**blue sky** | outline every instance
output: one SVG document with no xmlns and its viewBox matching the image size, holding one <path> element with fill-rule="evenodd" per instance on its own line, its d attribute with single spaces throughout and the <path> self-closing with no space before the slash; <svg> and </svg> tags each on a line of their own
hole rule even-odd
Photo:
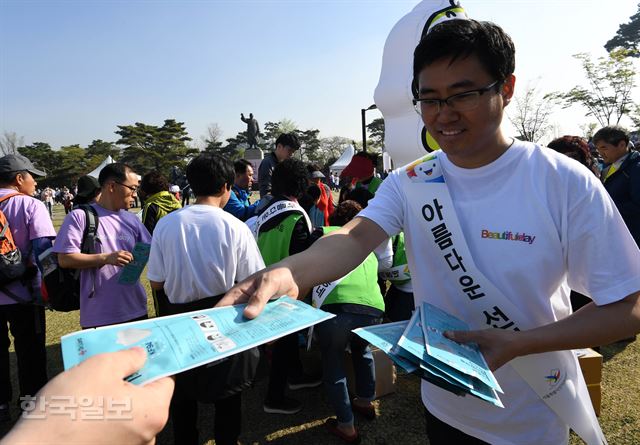
<svg viewBox="0 0 640 445">
<path fill-rule="evenodd" d="M 302 129 L 319 128 L 322 136 L 341 136 L 360 139 L 360 109 L 373 104 L 373 92 L 378 81 L 384 42 L 393 25 L 419 2 L 370 0 L 320 1 L 290 0 L 182 1 L 0 0 L 0 131 L 15 132 L 27 142 L 44 141 L 55 147 L 77 143 L 85 146 L 95 139 L 114 141 L 116 125 L 136 123 L 160 124 L 168 117 L 184 122 L 194 140 L 205 134 L 208 123 L 218 123 L 226 139 L 245 129 L 238 114 L 252 112 L 261 123 L 288 118 Z M 516 43 L 518 87 L 536 81 L 543 92 L 569 88 L 582 80 L 580 65 L 570 57 L 580 51 L 604 56 L 603 45 L 637 9 L 637 0 L 497 0 L 485 1 L 469 0 L 461 2 L 472 18 L 495 21 L 508 31 Z M 576 110 L 554 113 L 560 133 L 577 132 L 584 113 Z M 369 112 L 369 120 L 379 116 L 376 112 Z"/>
</svg>

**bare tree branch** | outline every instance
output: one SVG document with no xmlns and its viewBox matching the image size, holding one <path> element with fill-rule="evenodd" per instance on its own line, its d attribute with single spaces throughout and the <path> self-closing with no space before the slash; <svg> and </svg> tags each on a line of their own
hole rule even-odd
<svg viewBox="0 0 640 445">
<path fill-rule="evenodd" d="M 5 131 L 0 139 L 0 152 L 2 156 L 10 154 L 14 154 L 18 153 L 17 149 L 24 145 L 24 138 L 17 136 L 16 132 L 11 132 Z"/>
<path fill-rule="evenodd" d="M 553 102 L 546 97 L 540 97 L 535 86 L 527 86 L 523 94 L 514 98 L 513 105 L 508 116 L 510 121 L 520 133 L 521 138 L 527 141 L 538 142 L 548 132 L 551 127 L 549 120 L 553 106 Z"/>
</svg>

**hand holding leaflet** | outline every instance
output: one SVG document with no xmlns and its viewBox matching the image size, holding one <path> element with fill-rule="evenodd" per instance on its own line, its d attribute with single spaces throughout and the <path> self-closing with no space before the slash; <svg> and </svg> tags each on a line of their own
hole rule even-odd
<svg viewBox="0 0 640 445">
<path fill-rule="evenodd" d="M 476 345 L 460 345 L 443 336 L 442 332 L 453 327 L 458 330 L 469 329 L 463 322 L 433 306 L 425 304 L 417 307 L 411 319 L 407 322 L 400 322 L 357 329 L 353 332 L 369 341 L 388 354 L 393 361 L 401 367 L 418 375 L 425 380 L 457 395 L 469 394 L 500 407 L 503 407 L 496 391 L 503 392 L 485 362 Z"/>
<path fill-rule="evenodd" d="M 124 266 L 117 281 L 121 284 L 133 284 L 137 283 L 149 259 L 150 248 L 150 244 L 141 242 L 137 242 L 132 252 L 133 260 Z"/>
<path fill-rule="evenodd" d="M 230 356 L 334 317 L 334 315 L 314 308 L 302 302 L 287 297 L 283 297 L 267 305 L 259 317 L 249 320 L 243 317 L 244 305 L 216 308 L 81 331 L 61 337 L 61 343 L 65 370 L 70 368 L 97 354 L 116 351 L 136 346 L 142 347 L 147 351 L 148 359 L 143 368 L 126 379 L 131 383 L 143 384 Z"/>
</svg>

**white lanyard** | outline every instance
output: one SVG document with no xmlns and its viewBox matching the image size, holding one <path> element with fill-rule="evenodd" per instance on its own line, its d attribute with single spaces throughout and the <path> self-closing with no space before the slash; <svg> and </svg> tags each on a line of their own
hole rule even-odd
<svg viewBox="0 0 640 445">
<path fill-rule="evenodd" d="M 299 212 L 304 216 L 309 232 L 313 231 L 313 227 L 307 214 L 304 210 L 298 203 L 291 201 L 278 201 L 271 205 L 262 213 L 258 217 L 253 228 L 256 239 L 260 231 L 260 227 L 275 216 L 288 212 Z"/>
<path fill-rule="evenodd" d="M 335 288 L 338 284 L 353 272 L 353 270 L 346 275 L 332 282 L 324 283 L 314 287 L 312 290 L 312 306 L 319 309 L 322 305 L 328 296 Z M 311 326 L 308 331 L 307 338 L 307 351 L 310 349 L 314 330 L 314 326 Z"/>
</svg>

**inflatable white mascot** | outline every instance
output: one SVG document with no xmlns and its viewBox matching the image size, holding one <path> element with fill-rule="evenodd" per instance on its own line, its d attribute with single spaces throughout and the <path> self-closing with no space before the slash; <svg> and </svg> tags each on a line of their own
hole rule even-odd
<svg viewBox="0 0 640 445">
<path fill-rule="evenodd" d="M 374 94 L 374 101 L 384 118 L 385 128 L 384 147 L 391 157 L 396 168 L 409 163 L 429 152 L 439 149 L 437 143 L 427 132 L 420 117 L 413 107 L 411 90 L 412 78 L 413 51 L 421 39 L 434 25 L 447 20 L 469 18 L 458 0 L 424 0 L 394 26 L 385 43 L 380 78 Z"/>
</svg>

